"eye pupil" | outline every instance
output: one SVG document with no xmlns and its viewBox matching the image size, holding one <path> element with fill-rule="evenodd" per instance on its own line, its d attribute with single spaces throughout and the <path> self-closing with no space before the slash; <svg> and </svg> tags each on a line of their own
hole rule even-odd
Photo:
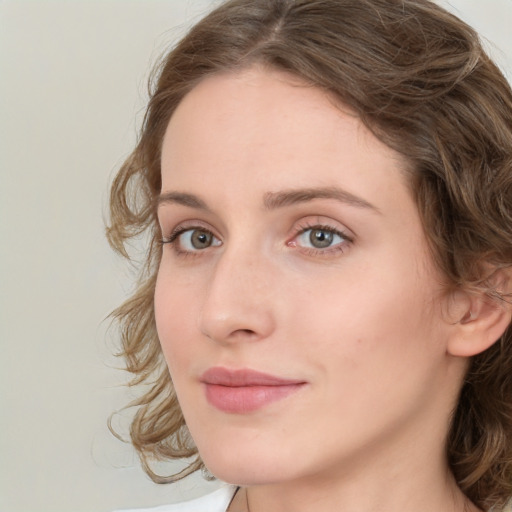
<svg viewBox="0 0 512 512">
<path fill-rule="evenodd" d="M 202 231 L 197 231 L 197 230 L 192 233 L 191 238 L 191 242 L 192 246 L 196 249 L 202 249 L 206 248 L 210 246 L 212 242 L 212 234 Z"/>
<path fill-rule="evenodd" d="M 317 248 L 323 248 L 328 247 L 332 244 L 334 235 L 332 232 L 327 231 L 323 229 L 312 229 L 310 235 L 310 241 L 313 246 Z"/>
</svg>

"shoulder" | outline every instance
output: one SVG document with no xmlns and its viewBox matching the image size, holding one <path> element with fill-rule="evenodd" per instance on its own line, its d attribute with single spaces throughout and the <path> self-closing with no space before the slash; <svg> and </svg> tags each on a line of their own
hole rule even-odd
<svg viewBox="0 0 512 512">
<path fill-rule="evenodd" d="M 181 503 L 171 504 L 148 508 L 140 509 L 132 509 L 118 510 L 113 512 L 225 512 L 236 490 L 236 486 L 226 485 L 216 491 L 202 497 Z"/>
</svg>

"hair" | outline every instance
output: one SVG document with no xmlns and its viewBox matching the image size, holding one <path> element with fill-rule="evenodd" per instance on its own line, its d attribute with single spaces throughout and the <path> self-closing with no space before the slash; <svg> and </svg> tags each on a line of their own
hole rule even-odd
<svg viewBox="0 0 512 512">
<path fill-rule="evenodd" d="M 163 356 L 155 328 L 153 296 L 161 248 L 154 200 L 161 188 L 160 161 L 162 139 L 172 114 L 185 95 L 206 77 L 223 72 L 235 72 L 255 64 L 291 73 L 308 84 L 323 89 L 352 110 L 379 139 L 405 157 L 410 165 L 409 181 L 435 262 L 454 290 L 458 289 L 485 295 L 486 299 L 498 302 L 509 299 L 499 278 L 512 264 L 512 92 L 504 76 L 486 54 L 474 29 L 429 0 L 233 0 L 224 2 L 193 27 L 188 34 L 164 57 L 151 84 L 150 97 L 138 144 L 119 171 L 111 186 L 109 240 L 114 249 L 129 258 L 125 243 L 145 232 L 150 237 L 135 293 L 112 314 L 118 320 L 126 369 L 134 375 L 132 384 L 146 383 L 145 392 L 131 404 L 137 406 L 129 432 L 146 471 L 156 482 L 170 482 L 204 467 L 187 430 Z M 446 451 L 450 467 L 462 491 L 480 508 L 503 507 L 512 495 L 512 332 L 510 327 L 493 346 L 471 360 L 451 422 Z M 151 461 L 193 457 L 183 472 L 169 477 L 158 476 L 151 468 Z"/>
</svg>

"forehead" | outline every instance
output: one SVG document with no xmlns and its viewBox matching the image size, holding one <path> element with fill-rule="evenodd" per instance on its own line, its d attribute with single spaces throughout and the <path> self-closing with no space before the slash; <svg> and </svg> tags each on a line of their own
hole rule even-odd
<svg viewBox="0 0 512 512">
<path fill-rule="evenodd" d="M 174 113 L 165 134 L 162 151 L 162 190 L 186 188 L 192 186 L 207 189 L 223 179 L 229 188 L 236 184 L 238 192 L 241 186 L 256 191 L 255 183 L 265 183 L 267 190 L 295 187 L 340 185 L 332 182 L 342 179 L 345 188 L 363 191 L 368 188 L 392 186 L 406 165 L 401 156 L 378 140 L 349 109 L 340 108 L 327 93 L 319 88 L 308 85 L 287 73 L 255 67 L 240 72 L 215 75 L 202 81 L 184 98 Z M 389 182 L 392 174 L 398 175 Z"/>
<path fill-rule="evenodd" d="M 247 137 L 252 136 L 267 144 L 294 140 L 302 137 L 307 129 L 309 137 L 315 132 L 320 136 L 316 142 L 328 139 L 332 134 L 333 127 L 339 132 L 341 126 L 334 127 L 333 121 L 343 115 L 347 120 L 352 119 L 351 126 L 346 127 L 352 132 L 360 131 L 362 125 L 356 115 L 348 109 L 334 106 L 334 98 L 318 87 L 309 85 L 292 74 L 257 66 L 237 72 L 217 74 L 204 79 L 186 95 L 173 114 L 166 135 L 167 139 L 179 137 L 187 130 L 186 136 L 194 135 L 206 143 L 217 137 L 235 136 L 231 143 L 240 143 Z M 207 133 L 213 127 L 217 127 L 217 131 Z M 365 129 L 357 135 L 366 136 Z M 175 125 L 179 125 L 178 130 L 172 130 Z"/>
</svg>

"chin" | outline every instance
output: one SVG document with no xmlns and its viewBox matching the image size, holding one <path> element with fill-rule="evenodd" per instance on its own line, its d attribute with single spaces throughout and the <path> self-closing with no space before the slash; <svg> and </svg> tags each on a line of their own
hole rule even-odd
<svg viewBox="0 0 512 512">
<path fill-rule="evenodd" d="M 281 471 L 278 475 L 274 468 L 271 469 L 267 466 L 260 467 L 259 465 L 255 466 L 246 463 L 236 467 L 232 466 L 226 467 L 219 467 L 215 465 L 213 467 L 207 466 L 209 471 L 218 479 L 226 483 L 244 487 L 253 486 L 273 484 L 285 480 L 286 476 Z"/>
<path fill-rule="evenodd" d="M 205 453 L 200 452 L 203 461 L 210 472 L 221 481 L 231 484 L 242 486 L 264 485 L 295 477 L 290 472 L 291 468 L 297 469 L 295 464 L 289 463 L 283 454 L 275 453 L 264 453 L 248 446 L 246 450 L 239 450 L 235 444 L 221 450 L 209 450 Z"/>
</svg>

